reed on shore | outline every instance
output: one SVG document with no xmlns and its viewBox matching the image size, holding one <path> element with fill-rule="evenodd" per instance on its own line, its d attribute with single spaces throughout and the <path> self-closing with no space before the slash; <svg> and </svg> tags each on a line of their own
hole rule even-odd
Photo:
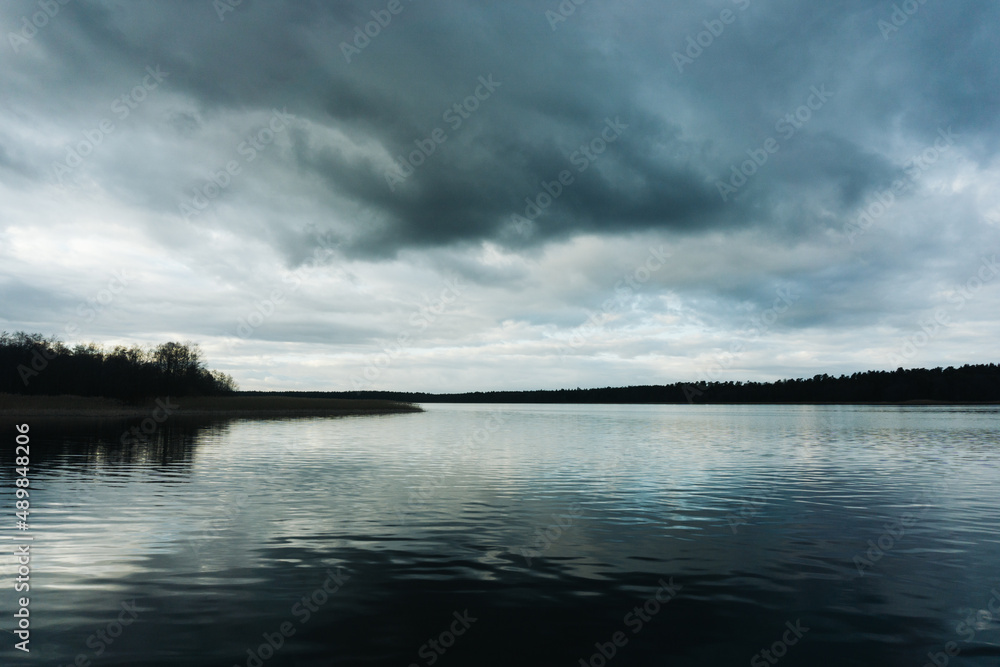
<svg viewBox="0 0 1000 667">
<path fill-rule="evenodd" d="M 155 410 L 168 411 L 171 416 L 208 416 L 253 418 L 342 416 L 422 412 L 418 405 L 388 400 L 366 399 L 311 398 L 267 395 L 205 396 L 190 396 L 154 399 L 134 403 L 111 398 L 61 395 L 51 396 L 39 396 L 0 394 L 0 416 L 5 421 L 24 418 L 118 418 L 145 417 Z"/>
</svg>

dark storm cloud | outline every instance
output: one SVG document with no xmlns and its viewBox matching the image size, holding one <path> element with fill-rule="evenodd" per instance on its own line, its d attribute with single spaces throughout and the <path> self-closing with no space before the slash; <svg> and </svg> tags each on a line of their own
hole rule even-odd
<svg viewBox="0 0 1000 667">
<path fill-rule="evenodd" d="M 65 6 L 12 61 L 16 72 L 31 60 L 32 76 L 13 98 L 38 104 L 51 118 L 76 116 L 88 128 L 88 108 L 99 111 L 141 79 L 147 64 L 169 72 L 169 91 L 189 97 L 194 106 L 151 121 L 180 144 L 214 143 L 202 124 L 221 114 L 284 109 L 311 124 L 290 132 L 291 152 L 275 158 L 301 178 L 286 185 L 305 198 L 333 195 L 357 214 L 342 250 L 367 255 L 390 255 L 401 249 L 493 239 L 517 248 L 585 232 L 609 233 L 647 229 L 689 232 L 749 225 L 776 225 L 793 234 L 813 234 L 812 208 L 846 212 L 889 180 L 894 167 L 868 143 L 893 125 L 930 142 L 940 127 L 952 126 L 969 141 L 996 134 L 997 68 L 996 4 L 982 2 L 928 3 L 885 38 L 878 21 L 893 21 L 893 2 L 708 2 L 671 7 L 640 2 L 617 8 L 594 2 L 551 28 L 544 2 L 517 2 L 487 7 L 459 2 L 438 5 L 401 0 L 401 11 L 368 42 L 354 40 L 386 3 L 245 2 L 222 14 L 207 0 L 171 4 L 77 1 Z M 799 107 L 814 86 L 829 86 L 835 95 L 730 202 L 721 199 L 716 186 L 775 130 L 775 121 Z M 181 168 L 161 165 L 136 183 L 127 152 L 120 147 L 99 178 L 155 206 L 176 207 Z M 533 212 L 529 205 L 567 170 L 574 180 L 531 226 L 511 231 L 511 216 Z M 736 18 L 679 73 L 676 57 L 725 10 Z M 359 156 L 317 139 L 316 126 L 342 131 L 378 150 Z M 610 122 L 624 128 L 602 154 L 582 157 L 580 150 L 599 138 Z M 392 185 L 390 160 L 412 155 L 424 163 Z M 33 3 L 15 2 L 3 9 L 7 26 L 37 8 Z M 798 202 L 796 221 L 784 220 L 775 200 Z M 996 147 L 992 138 L 975 144 L 984 158 Z M 435 149 L 431 156 L 416 155 L 420 142 Z M 426 143 L 437 128 L 447 141 Z M 207 149 L 204 162 L 203 170 L 216 167 Z M 6 147 L 0 154 L 6 167 L 13 164 Z M 466 101 L 477 110 L 451 111 Z M 197 146 L 184 156 L 197 162 Z M 481 79 L 499 83 L 484 90 Z M 345 57 L 344 43 L 357 47 Z"/>
</svg>

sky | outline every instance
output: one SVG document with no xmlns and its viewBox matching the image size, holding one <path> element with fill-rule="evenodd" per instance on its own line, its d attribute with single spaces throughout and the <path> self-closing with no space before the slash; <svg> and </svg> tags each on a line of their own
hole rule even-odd
<svg viewBox="0 0 1000 667">
<path fill-rule="evenodd" d="M 197 342 L 209 367 L 231 373 L 243 389 L 456 391 L 624 386 L 693 381 L 763 380 L 886 369 L 998 362 L 1000 355 L 1000 35 L 1000 4 L 989 0 L 678 0 L 337 1 L 273 0 L 6 0 L 0 14 L 0 330 L 37 332 L 74 343 L 148 345 L 171 340 Z"/>
</svg>

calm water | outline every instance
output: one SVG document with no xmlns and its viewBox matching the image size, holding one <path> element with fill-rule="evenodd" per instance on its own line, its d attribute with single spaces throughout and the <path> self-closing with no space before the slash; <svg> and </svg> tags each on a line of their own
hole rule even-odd
<svg viewBox="0 0 1000 667">
<path fill-rule="evenodd" d="M 424 414 L 321 420 L 168 424 L 148 442 L 123 447 L 120 424 L 74 433 L 33 424 L 32 469 L 31 655 L 11 650 L 16 637 L 4 630 L 0 663 L 107 665 L 545 665 L 864 665 L 921 667 L 934 653 L 940 665 L 1000 665 L 1000 411 L 994 408 L 743 406 L 429 406 Z M 12 433 L 0 455 L 5 542 L 14 534 Z M 12 629 L 14 558 L 0 560 L 4 629 Z"/>
</svg>

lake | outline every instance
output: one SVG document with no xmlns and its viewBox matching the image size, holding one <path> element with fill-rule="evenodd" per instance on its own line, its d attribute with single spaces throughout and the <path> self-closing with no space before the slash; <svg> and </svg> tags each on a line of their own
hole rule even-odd
<svg viewBox="0 0 1000 667">
<path fill-rule="evenodd" d="M 30 533 L 14 531 L 14 432 L 9 433 L 0 456 L 6 539 L 31 534 L 31 586 L 30 595 L 30 656 L 13 649 L 15 557 L 0 560 L 4 617 L 0 663 L 44 665 L 399 665 L 567 665 L 810 665 L 1000 665 L 1000 411 L 996 407 L 431 405 L 424 414 L 266 421 L 167 422 L 145 441 L 121 444 L 121 423 L 71 429 L 31 422 Z"/>
</svg>

